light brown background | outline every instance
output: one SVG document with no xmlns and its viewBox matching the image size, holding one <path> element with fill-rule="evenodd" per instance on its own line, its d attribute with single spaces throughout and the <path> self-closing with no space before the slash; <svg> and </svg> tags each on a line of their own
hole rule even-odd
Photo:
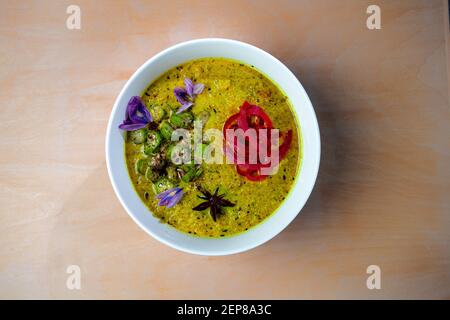
<svg viewBox="0 0 450 320">
<path fill-rule="evenodd" d="M 0 0 L 0 298 L 450 298 L 450 128 L 446 1 L 279 1 L 117 1 L 8 1 Z M 296 74 L 309 93 L 318 115 L 323 145 L 323 156 L 317 185 L 304 210 L 286 230 L 265 245 L 246 253 L 225 257 L 200 257 L 178 252 L 161 244 L 144 233 L 127 215 L 114 195 L 105 167 L 104 140 L 107 121 L 114 101 L 124 83 L 141 64 L 157 52 L 180 41 L 212 36 L 238 39 L 257 45 L 278 57 Z M 379 4 L 382 10 L 382 30 L 370 32 L 366 27 L 366 9 L 369 4 Z M 82 290 L 73 292 L 66 289 L 66 267 L 72 264 L 80 265 L 82 273 Z M 82 9 L 82 30 L 66 30 L 66 6 L 77 3 Z M 373 263 L 382 268 L 382 290 L 366 289 L 366 268 Z"/>
</svg>

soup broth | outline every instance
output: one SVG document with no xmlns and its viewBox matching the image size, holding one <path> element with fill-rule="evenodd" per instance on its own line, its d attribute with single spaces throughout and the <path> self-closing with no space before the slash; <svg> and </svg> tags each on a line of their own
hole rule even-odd
<svg viewBox="0 0 450 320">
<path fill-rule="evenodd" d="M 205 58 L 188 62 L 169 70 L 149 85 L 141 99 L 152 115 L 153 121 L 146 130 L 162 132 L 163 121 L 175 128 L 181 119 L 176 117 L 189 113 L 196 119 L 202 118 L 204 131 L 213 128 L 222 130 L 226 122 L 233 114 L 237 114 L 245 101 L 262 109 L 269 116 L 274 127 L 283 132 L 292 131 L 292 141 L 284 158 L 280 161 L 277 173 L 259 181 L 253 181 L 237 172 L 237 166 L 233 164 L 210 164 L 202 163 L 195 171 L 197 175 L 192 180 L 182 179 L 189 171 L 191 167 L 173 165 L 166 160 L 154 170 L 148 163 L 155 153 L 169 150 L 165 137 L 136 137 L 137 133 L 128 132 L 125 145 L 125 153 L 129 174 L 134 187 L 139 196 L 155 217 L 179 230 L 193 235 L 205 237 L 223 237 L 243 232 L 259 224 L 276 211 L 288 194 L 295 180 L 301 159 L 301 143 L 296 120 L 287 97 L 283 93 L 274 83 L 253 67 L 236 61 L 218 58 Z M 183 87 L 186 78 L 191 79 L 193 83 L 205 85 L 202 92 L 189 98 L 193 104 L 185 112 L 177 113 L 181 105 L 174 94 L 174 88 Z M 164 182 L 173 187 L 182 188 L 182 197 L 177 204 L 170 208 L 159 204 L 161 200 L 154 197 L 164 189 Z M 202 190 L 213 194 L 217 188 L 217 194 L 234 206 L 222 206 L 213 218 L 210 207 L 203 210 L 193 210 L 206 200 Z M 159 151 L 146 150 L 146 143 L 154 143 L 156 138 L 160 139 Z M 163 178 L 162 190 L 155 183 L 160 183 Z"/>
</svg>

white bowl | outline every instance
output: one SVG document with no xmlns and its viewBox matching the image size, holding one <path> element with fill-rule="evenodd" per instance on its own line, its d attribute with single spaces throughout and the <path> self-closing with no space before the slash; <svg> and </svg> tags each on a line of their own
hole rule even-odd
<svg viewBox="0 0 450 320">
<path fill-rule="evenodd" d="M 306 202 L 314 186 L 318 172 L 320 159 L 320 135 L 317 121 L 313 107 L 303 87 L 294 75 L 284 64 L 268 53 L 254 46 L 239 41 L 212 38 L 187 41 L 171 47 L 157 54 L 142 65 L 131 77 L 127 82 L 116 100 L 109 120 L 106 138 L 106 158 L 109 175 L 115 192 L 121 203 L 133 220 L 145 231 L 159 241 L 176 249 L 190 253 L 204 255 L 226 255 L 242 252 L 261 245 L 275 236 L 285 228 L 298 214 Z M 288 97 L 300 123 L 303 157 L 300 169 L 292 190 L 277 211 L 258 225 L 241 234 L 222 238 L 200 238 L 183 233 L 168 225 L 158 221 L 140 199 L 134 189 L 128 174 L 124 153 L 124 134 L 117 128 L 124 118 L 126 107 L 130 97 L 141 94 L 151 82 L 166 71 L 184 62 L 203 57 L 221 57 L 233 59 L 254 66 L 273 81 L 279 85 Z"/>
</svg>

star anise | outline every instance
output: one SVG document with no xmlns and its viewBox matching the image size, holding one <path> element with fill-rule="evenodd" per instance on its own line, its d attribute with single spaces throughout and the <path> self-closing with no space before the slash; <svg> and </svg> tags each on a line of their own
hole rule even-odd
<svg viewBox="0 0 450 320">
<path fill-rule="evenodd" d="M 212 217 L 213 221 L 216 221 L 218 216 L 223 213 L 223 207 L 232 207 L 236 205 L 228 200 L 224 199 L 224 194 L 218 195 L 219 188 L 216 189 L 213 195 L 208 191 L 198 186 L 198 190 L 204 195 L 198 196 L 199 198 L 206 201 L 201 203 L 192 209 L 196 211 L 201 211 L 205 210 L 209 208 L 211 217 Z"/>
</svg>

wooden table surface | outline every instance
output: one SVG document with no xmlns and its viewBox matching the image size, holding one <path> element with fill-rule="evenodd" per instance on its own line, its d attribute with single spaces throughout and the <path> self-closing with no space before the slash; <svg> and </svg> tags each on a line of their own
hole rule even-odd
<svg viewBox="0 0 450 320">
<path fill-rule="evenodd" d="M 416 298 L 450 298 L 450 139 L 448 27 L 446 1 L 367 1 L 227 1 L 226 5 L 221 1 L 10 1 L 0 0 L 0 296 L 4 298 Z M 283 61 L 298 77 L 309 94 L 318 115 L 322 140 L 322 161 L 317 185 L 305 208 L 287 229 L 265 245 L 245 253 L 223 257 L 201 257 L 178 252 L 149 237 L 128 216 L 115 196 L 106 171 L 104 145 L 107 121 L 115 99 L 127 79 L 146 60 L 164 48 L 182 41 L 202 37 L 225 37 L 245 41 L 265 49 Z M 81 7 L 81 30 L 66 29 L 66 7 L 73 3 Z M 381 31 L 366 28 L 367 8 L 372 3 L 381 7 Z M 69 290 L 66 286 L 68 265 L 78 265 L 81 270 L 81 290 Z M 378 265 L 381 270 L 381 290 L 369 290 L 366 285 L 368 265 Z"/>
</svg>

